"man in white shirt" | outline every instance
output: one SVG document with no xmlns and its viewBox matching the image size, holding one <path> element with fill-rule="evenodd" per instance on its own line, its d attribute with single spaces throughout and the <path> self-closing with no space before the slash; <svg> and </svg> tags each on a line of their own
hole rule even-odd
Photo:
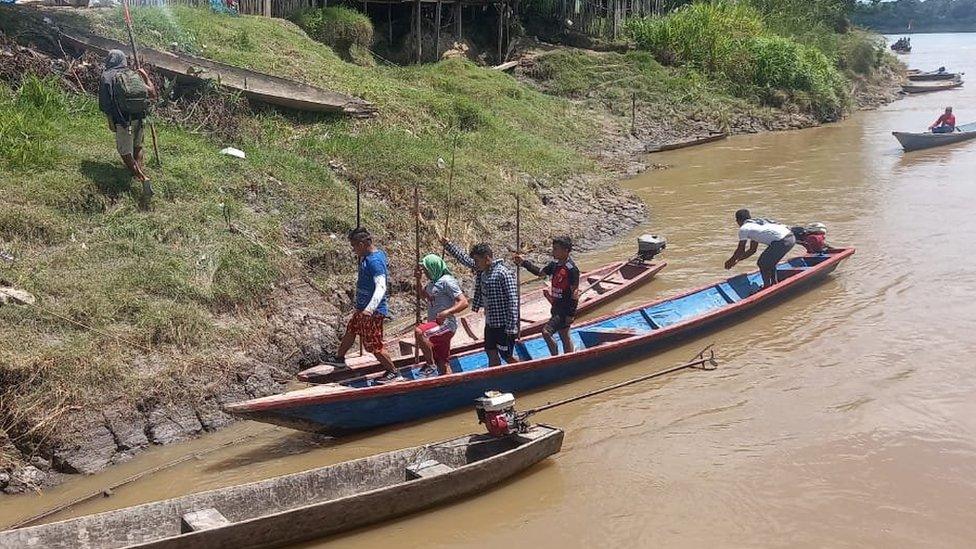
<svg viewBox="0 0 976 549">
<path fill-rule="evenodd" d="M 732 255 L 725 263 L 725 268 L 730 269 L 738 262 L 751 256 L 756 252 L 760 243 L 768 247 L 761 253 L 757 262 L 763 281 L 763 288 L 769 287 L 777 282 L 776 271 L 776 265 L 792 248 L 796 243 L 795 237 L 789 227 L 761 218 L 752 218 L 748 209 L 740 209 L 734 215 L 739 228 L 738 234 L 739 242 L 737 247 Z M 749 242 L 749 250 L 745 249 Z"/>
</svg>

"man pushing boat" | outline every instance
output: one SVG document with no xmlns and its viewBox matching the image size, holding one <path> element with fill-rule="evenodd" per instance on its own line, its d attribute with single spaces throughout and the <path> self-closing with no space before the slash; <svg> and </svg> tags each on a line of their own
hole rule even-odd
<svg viewBox="0 0 976 549">
<path fill-rule="evenodd" d="M 358 335 L 365 351 L 373 354 L 387 372 L 379 381 L 386 382 L 404 380 L 399 374 L 383 344 L 383 323 L 388 314 L 387 299 L 387 287 L 388 261 L 385 253 L 374 245 L 371 234 L 366 228 L 358 227 L 349 232 L 348 238 L 350 245 L 359 260 L 359 264 L 355 298 L 355 311 L 350 319 L 336 354 L 330 357 L 326 357 L 323 363 L 339 368 L 346 368 L 345 356 Z"/>
<path fill-rule="evenodd" d="M 523 267 L 535 276 L 550 276 L 552 291 L 545 290 L 544 294 L 551 304 L 551 317 L 543 329 L 543 335 L 552 356 L 559 355 L 559 350 L 553 336 L 558 333 L 562 341 L 564 353 L 572 353 L 575 349 L 569 332 L 576 315 L 580 294 L 580 271 L 570 256 L 572 249 L 572 239 L 566 235 L 552 239 L 552 260 L 546 266 L 539 268 L 523 258 L 522 254 L 516 253 L 513 259 L 516 264 Z"/>
<path fill-rule="evenodd" d="M 737 247 L 730 258 L 725 263 L 725 268 L 730 269 L 738 262 L 751 256 L 756 252 L 760 243 L 766 245 L 766 249 L 761 253 L 757 262 L 763 281 L 763 287 L 767 288 L 777 282 L 776 265 L 793 247 L 796 243 L 796 239 L 790 227 L 762 218 L 753 218 L 748 209 L 741 209 L 735 212 L 735 219 L 739 227 L 738 234 L 739 241 Z"/>
</svg>

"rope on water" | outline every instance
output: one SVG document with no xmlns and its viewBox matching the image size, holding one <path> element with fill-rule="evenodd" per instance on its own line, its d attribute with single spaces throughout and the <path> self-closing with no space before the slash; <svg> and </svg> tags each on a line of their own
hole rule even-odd
<svg viewBox="0 0 976 549">
<path fill-rule="evenodd" d="M 714 344 L 710 344 L 699 352 L 693 360 L 664 370 L 649 374 L 599 389 L 534 408 L 519 414 L 519 419 L 523 421 L 536 413 L 581 400 L 640 382 L 659 377 L 685 369 L 694 368 L 711 371 L 717 368 L 717 363 L 713 349 Z"/>
</svg>

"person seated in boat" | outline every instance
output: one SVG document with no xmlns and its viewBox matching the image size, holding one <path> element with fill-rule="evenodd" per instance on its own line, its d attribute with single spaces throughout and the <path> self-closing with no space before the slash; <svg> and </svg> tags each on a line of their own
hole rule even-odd
<svg viewBox="0 0 976 549">
<path fill-rule="evenodd" d="M 956 127 L 956 120 L 951 106 L 946 108 L 945 111 L 929 129 L 933 133 L 951 133 L 955 131 Z"/>
<path fill-rule="evenodd" d="M 536 266 L 517 253 L 512 257 L 515 263 L 523 267 L 535 276 L 546 276 L 550 278 L 551 291 L 547 288 L 543 293 L 551 305 L 551 317 L 544 327 L 543 336 L 553 357 L 559 354 L 559 348 L 553 337 L 558 332 L 565 353 L 572 353 L 575 349 L 570 333 L 571 326 L 575 318 L 580 294 L 580 272 L 574 261 L 570 257 L 572 250 L 572 239 L 566 235 L 552 239 L 552 260 L 542 268 Z"/>
<path fill-rule="evenodd" d="M 748 209 L 741 209 L 735 212 L 735 219 L 739 228 L 738 233 L 739 243 L 732 255 L 725 263 L 725 268 L 730 269 L 740 261 L 754 255 L 760 243 L 767 247 L 760 255 L 757 262 L 763 281 L 763 288 L 771 286 L 777 282 L 776 265 L 793 247 L 796 243 L 796 238 L 789 227 L 764 218 L 753 218 Z"/>
<path fill-rule="evenodd" d="M 427 322 L 419 324 L 415 330 L 416 341 L 427 362 L 421 373 L 427 376 L 434 374 L 434 365 L 441 375 L 452 373 L 449 362 L 452 339 L 457 330 L 457 320 L 455 315 L 465 310 L 470 305 L 458 281 L 453 275 L 442 257 L 435 254 L 427 254 L 416 268 L 421 271 L 429 282 L 424 286 L 417 288 L 420 297 L 428 302 Z"/>
<path fill-rule="evenodd" d="M 475 244 L 467 254 L 459 247 L 438 233 L 439 239 L 447 252 L 463 265 L 473 270 L 476 274 L 472 311 L 476 312 L 484 308 L 485 321 L 484 336 L 484 348 L 488 356 L 490 366 L 498 366 L 503 358 L 507 364 L 519 362 L 514 353 L 520 327 L 519 310 L 519 290 L 513 273 L 503 265 L 503 261 L 494 259 L 493 250 L 487 243 Z"/>
<path fill-rule="evenodd" d="M 325 357 L 323 363 L 339 368 L 346 368 L 345 357 L 358 336 L 366 352 L 373 354 L 386 371 L 380 382 L 402 381 L 404 378 L 400 375 L 383 343 L 384 321 L 388 315 L 387 292 L 388 261 L 386 253 L 374 245 L 370 232 L 366 228 L 359 227 L 350 231 L 348 237 L 351 248 L 358 258 L 359 262 L 355 296 L 355 310 L 347 325 L 345 332 L 335 355 Z"/>
</svg>

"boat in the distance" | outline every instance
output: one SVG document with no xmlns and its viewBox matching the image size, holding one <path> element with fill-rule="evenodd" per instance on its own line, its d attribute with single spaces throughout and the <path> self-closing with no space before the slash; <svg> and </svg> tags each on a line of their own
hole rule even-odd
<svg viewBox="0 0 976 549">
<path fill-rule="evenodd" d="M 908 94 L 917 94 L 935 92 L 956 88 L 963 85 L 963 80 L 959 78 L 951 80 L 937 81 L 931 82 L 902 84 L 902 91 Z"/>
<path fill-rule="evenodd" d="M 949 72 L 944 67 L 940 67 L 940 69 L 932 71 L 922 71 L 908 72 L 907 76 L 910 81 L 932 81 L 953 80 L 961 78 L 962 73 Z"/>
<path fill-rule="evenodd" d="M 520 362 L 489 367 L 487 354 L 482 349 L 452 357 L 451 366 L 456 373 L 445 375 L 424 375 L 417 364 L 401 370 L 408 381 L 385 384 L 377 383 L 378 374 L 335 383 L 325 384 L 228 405 L 223 409 L 233 416 L 331 435 L 337 435 L 426 418 L 467 405 L 487 390 L 518 393 L 596 371 L 629 360 L 645 356 L 648 352 L 744 314 L 824 278 L 856 251 L 851 248 L 833 250 L 828 253 L 796 257 L 777 265 L 780 282 L 763 289 L 759 272 L 738 275 L 676 296 L 645 304 L 574 326 L 571 331 L 576 352 L 553 356 L 541 336 L 526 338 L 515 345 Z"/>
<path fill-rule="evenodd" d="M 667 264 L 650 262 L 638 259 L 612 263 L 581 275 L 581 293 L 577 313 L 582 315 L 650 281 Z M 382 371 L 382 366 L 369 354 L 364 354 L 354 351 L 347 356 L 347 368 L 337 369 L 330 365 L 322 364 L 306 369 L 298 374 L 298 380 L 314 383 L 333 382 Z M 530 335 L 540 333 L 550 316 L 550 304 L 543 294 L 543 288 L 522 294 L 520 315 L 522 335 Z M 484 314 L 469 311 L 458 316 L 458 331 L 452 340 L 452 353 L 460 353 L 483 346 Z M 412 330 L 386 341 L 384 345 L 397 366 L 404 366 L 413 362 L 415 341 Z"/>
<path fill-rule="evenodd" d="M 891 132 L 902 146 L 905 151 L 912 151 L 926 149 L 956 143 L 976 138 L 976 122 L 964 125 L 957 126 L 955 132 L 949 133 L 941 133 L 923 132 L 919 133 L 907 132 Z"/>
<path fill-rule="evenodd" d="M 0 546 L 5 548 L 86 549 L 149 548 L 160 549 L 261 548 L 291 545 L 382 521 L 478 493 L 561 451 L 564 432 L 546 425 L 533 425 L 523 432 L 498 437 L 487 434 L 469 435 L 433 444 L 399 450 L 252 483 L 213 490 L 49 524 L 0 532 Z"/>
</svg>

